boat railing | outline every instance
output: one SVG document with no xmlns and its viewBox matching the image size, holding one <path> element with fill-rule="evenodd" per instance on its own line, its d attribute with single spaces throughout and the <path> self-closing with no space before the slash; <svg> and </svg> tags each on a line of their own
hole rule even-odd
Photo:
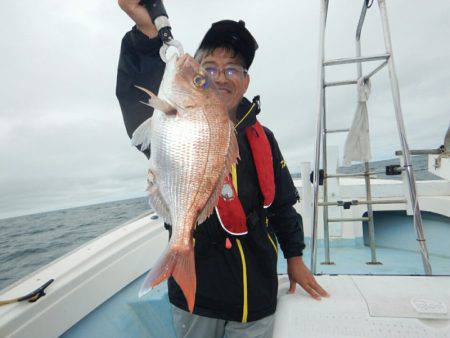
<svg viewBox="0 0 450 338">
<path fill-rule="evenodd" d="M 399 87 L 394 64 L 394 60 L 385 0 L 378 0 L 381 17 L 385 47 L 385 53 L 366 56 L 361 56 L 361 34 L 367 11 L 372 5 L 374 0 L 364 0 L 356 31 L 355 41 L 356 55 L 352 57 L 329 60 L 325 60 L 324 54 L 325 46 L 325 32 L 328 10 L 329 0 L 321 0 L 320 33 L 318 75 L 318 112 L 315 151 L 315 162 L 313 174 L 313 203 L 311 251 L 311 272 L 316 273 L 319 206 L 322 206 L 322 211 L 324 230 L 325 262 L 321 264 L 333 264 L 330 259 L 329 222 L 346 221 L 342 218 L 330 218 L 328 214 L 328 207 L 338 204 L 328 202 L 328 192 L 327 179 L 341 175 L 327 175 L 327 133 L 348 132 L 348 136 L 365 138 L 366 153 L 359 157 L 364 164 L 364 172 L 357 175 L 365 178 L 367 216 L 363 220 L 368 222 L 371 261 L 367 264 L 380 264 L 376 258 L 375 236 L 372 206 L 374 202 L 372 196 L 370 179 L 374 172 L 370 172 L 367 153 L 370 152 L 368 137 L 368 124 L 359 123 L 353 123 L 351 129 L 327 129 L 326 120 L 326 88 L 331 87 L 356 84 L 359 96 L 358 109 L 359 121 L 368 120 L 366 103 L 370 89 L 368 80 L 386 66 L 388 67 L 395 114 L 402 152 L 401 165 L 392 168 L 394 174 L 401 174 L 408 192 L 402 202 L 406 202 L 407 210 L 411 210 L 419 248 L 422 258 L 425 274 L 431 275 L 432 271 L 423 230 L 422 219 L 417 196 L 415 179 L 412 167 L 411 154 L 406 137 L 400 100 Z M 326 82 L 325 71 L 326 67 L 352 63 L 356 64 L 357 78 L 349 80 L 330 82 Z M 382 60 L 382 62 L 366 75 L 362 75 L 362 62 Z M 323 185 L 323 200 L 319 203 L 319 185 Z M 321 158 L 323 169 L 319 170 Z M 363 149 L 358 153 L 364 153 Z M 386 201 L 387 204 L 393 201 Z"/>
</svg>

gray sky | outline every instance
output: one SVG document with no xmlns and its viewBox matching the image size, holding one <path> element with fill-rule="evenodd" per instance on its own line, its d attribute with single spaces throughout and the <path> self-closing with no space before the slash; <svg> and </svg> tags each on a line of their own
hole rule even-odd
<svg viewBox="0 0 450 338">
<path fill-rule="evenodd" d="M 0 68 L 1 80 L 0 125 L 0 218 L 144 195 L 147 162 L 144 156 L 131 147 L 123 125 L 120 109 L 114 94 L 117 63 L 121 38 L 133 24 L 113 0 L 26 1 L 10 1 L 0 12 L 1 41 Z M 273 130 L 292 172 L 297 172 L 301 161 L 313 161 L 313 148 L 315 138 L 319 1 L 271 1 L 267 0 L 187 1 L 166 0 L 165 4 L 170 15 L 175 37 L 182 42 L 187 52 L 193 53 L 206 30 L 212 22 L 225 18 L 244 19 L 260 45 L 251 72 L 251 84 L 247 96 L 260 94 L 262 98 L 261 122 Z M 394 0 L 388 2 L 388 7 L 396 66 L 398 74 L 407 135 L 411 148 L 434 148 L 440 145 L 450 121 L 449 103 L 450 95 L 450 46 L 447 41 L 450 30 L 450 1 Z M 385 69 L 373 79 L 369 108 L 373 159 L 391 158 L 399 145 L 387 74 Z M 362 1 L 331 1 L 328 19 L 326 58 L 346 57 L 354 55 L 354 33 Z M 327 104 L 329 128 L 349 128 L 355 108 L 355 90 L 351 88 L 332 88 Z M 378 7 L 376 3 L 368 13 L 363 33 L 363 54 L 384 53 Z M 327 79 L 352 79 L 355 73 L 354 66 L 343 66 L 327 73 Z M 342 135 L 330 138 L 328 143 L 339 144 L 342 153 L 344 139 Z"/>
</svg>

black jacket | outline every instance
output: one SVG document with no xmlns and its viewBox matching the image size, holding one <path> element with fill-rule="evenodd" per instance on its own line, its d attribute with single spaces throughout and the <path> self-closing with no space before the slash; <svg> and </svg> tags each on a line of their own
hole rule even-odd
<svg viewBox="0 0 450 338">
<path fill-rule="evenodd" d="M 276 190 L 274 202 L 267 210 L 262 208 L 263 201 L 249 144 L 245 135 L 245 129 L 254 123 L 259 109 L 253 109 L 237 128 L 237 133 L 240 156 L 237 166 L 238 196 L 248 217 L 249 234 L 238 239 L 229 237 L 232 244 L 231 249 L 226 249 L 225 242 L 227 236 L 214 213 L 203 223 L 197 226 L 194 232 L 197 281 L 196 299 L 194 313 L 204 316 L 242 322 L 258 320 L 274 313 L 276 308 L 278 283 L 277 278 L 277 239 L 286 258 L 302 255 L 304 246 L 302 219 L 293 206 L 299 198 L 298 194 L 274 136 L 270 129 L 265 129 L 272 151 Z M 138 102 L 146 99 L 144 94 L 133 86 L 139 85 L 158 93 L 165 65 L 158 55 L 161 42 L 157 39 L 150 39 L 135 28 L 123 37 L 119 63 L 116 94 L 120 103 L 126 128 L 129 136 L 146 119 L 152 115 L 152 109 Z M 170 303 L 187 310 L 186 300 L 174 279 L 170 277 L 168 284 Z M 249 109 L 251 104 L 247 99 L 243 99 L 236 114 L 238 122 Z"/>
</svg>

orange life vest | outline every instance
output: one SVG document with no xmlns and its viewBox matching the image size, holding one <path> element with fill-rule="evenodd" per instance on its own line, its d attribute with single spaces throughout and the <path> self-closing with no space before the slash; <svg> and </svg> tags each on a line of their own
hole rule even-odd
<svg viewBox="0 0 450 338">
<path fill-rule="evenodd" d="M 275 187 L 272 154 L 270 144 L 262 126 L 257 120 L 254 124 L 246 129 L 245 133 L 250 146 L 257 174 L 259 184 L 263 197 L 263 207 L 266 208 L 272 204 L 275 196 Z M 218 203 L 215 210 L 222 227 L 228 233 L 235 236 L 241 236 L 247 234 L 247 218 L 233 183 L 231 175 L 225 178 L 224 183 Z"/>
</svg>

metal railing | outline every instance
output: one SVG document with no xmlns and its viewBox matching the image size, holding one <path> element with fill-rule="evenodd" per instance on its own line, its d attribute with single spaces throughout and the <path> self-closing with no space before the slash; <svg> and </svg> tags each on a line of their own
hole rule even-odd
<svg viewBox="0 0 450 338">
<path fill-rule="evenodd" d="M 315 160 L 313 182 L 313 223 L 311 245 L 311 271 L 316 274 L 317 252 L 318 214 L 319 206 L 323 207 L 324 240 L 325 252 L 325 264 L 332 264 L 330 257 L 329 232 L 329 222 L 354 221 L 367 221 L 369 226 L 369 238 L 371 253 L 371 261 L 367 264 L 382 264 L 377 261 L 376 254 L 375 238 L 372 205 L 377 204 L 400 203 L 406 203 L 406 199 L 396 200 L 372 200 L 370 177 L 375 173 L 369 171 L 369 162 L 364 163 L 364 173 L 327 175 L 327 133 L 348 132 L 350 129 L 327 129 L 326 120 L 326 88 L 330 87 L 356 84 L 362 77 L 366 80 L 373 76 L 386 66 L 388 67 L 396 118 L 404 165 L 401 170 L 406 174 L 413 213 L 413 220 L 425 272 L 428 276 L 432 274 L 431 266 L 423 232 L 422 220 L 417 197 L 415 181 L 411 163 L 411 155 L 406 137 L 400 101 L 399 87 L 395 70 L 393 53 L 386 8 L 385 0 L 378 0 L 381 17 L 386 52 L 383 54 L 367 56 L 361 56 L 361 34 L 367 10 L 370 6 L 368 0 L 364 0 L 356 32 L 355 44 L 356 52 L 356 57 L 325 60 L 324 53 L 325 32 L 329 0 L 321 0 L 318 76 L 317 136 L 315 146 Z M 354 204 L 365 204 L 367 208 L 367 217 L 355 218 L 328 218 L 328 206 L 342 206 L 342 201 L 328 202 L 328 192 L 327 179 L 332 177 L 360 176 L 364 177 L 366 190 L 366 200 L 347 202 L 347 206 Z M 325 67 L 355 63 L 357 71 L 357 79 L 331 82 L 325 82 Z M 362 62 L 376 61 L 383 60 L 383 62 L 363 77 L 362 70 Z M 321 152 L 322 150 L 322 166 L 324 171 L 323 180 L 323 201 L 319 204 L 319 175 Z"/>
</svg>

